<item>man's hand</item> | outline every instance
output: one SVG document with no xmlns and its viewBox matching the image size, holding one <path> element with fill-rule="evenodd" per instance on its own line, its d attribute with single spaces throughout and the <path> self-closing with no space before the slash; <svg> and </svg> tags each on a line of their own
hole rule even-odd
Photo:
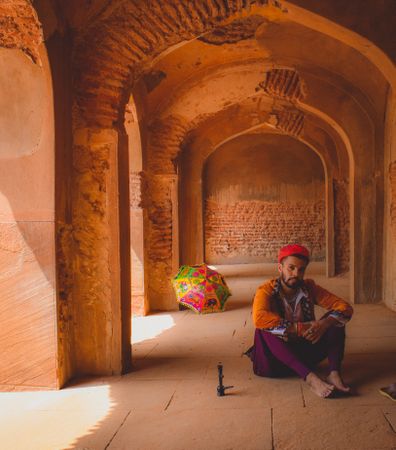
<svg viewBox="0 0 396 450">
<path fill-rule="evenodd" d="M 304 332 L 303 337 L 314 344 L 316 344 L 327 330 L 335 321 L 332 317 L 328 317 L 317 321 L 312 321 L 310 327 Z"/>
</svg>

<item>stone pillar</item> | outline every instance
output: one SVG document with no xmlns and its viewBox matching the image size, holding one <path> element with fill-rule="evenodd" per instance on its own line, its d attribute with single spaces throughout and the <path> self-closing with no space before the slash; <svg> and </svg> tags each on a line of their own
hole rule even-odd
<svg viewBox="0 0 396 450">
<path fill-rule="evenodd" d="M 181 220 L 180 221 L 180 233 L 181 263 L 193 265 L 204 262 L 204 234 L 203 211 L 202 171 L 203 169 L 203 159 L 199 151 L 193 152 L 186 151 L 182 153 L 181 172 L 180 207 Z"/>
<path fill-rule="evenodd" d="M 344 179 L 333 179 L 334 209 L 334 216 L 333 216 L 335 235 L 334 249 L 335 257 L 335 274 L 338 275 L 349 271 L 350 243 L 350 218 L 349 195 L 349 187 L 348 180 Z"/>
<path fill-rule="evenodd" d="M 376 239 L 380 238 L 376 234 L 376 183 L 374 171 L 364 170 L 357 166 L 353 185 L 354 193 L 351 222 L 353 233 L 351 258 L 350 263 L 354 270 L 354 274 L 351 274 L 351 285 L 354 290 L 352 298 L 355 303 L 377 303 L 380 299 L 380 293 L 376 290 L 377 282 L 376 277 L 380 275 L 381 271 L 377 263 Z"/>
<path fill-rule="evenodd" d="M 386 305 L 391 309 L 396 311 L 396 100 L 394 92 L 390 88 L 388 99 L 385 127 L 385 218 L 384 275 L 385 279 L 384 286 L 384 300 Z"/>
<path fill-rule="evenodd" d="M 145 315 L 148 311 L 148 306 L 145 300 L 145 285 L 144 262 L 144 234 L 143 211 L 141 204 L 141 196 L 142 172 L 130 172 L 130 222 L 131 226 L 130 230 L 131 248 L 131 288 L 132 310 L 132 315 Z"/>
<path fill-rule="evenodd" d="M 145 174 L 146 184 L 145 190 L 147 194 L 143 200 L 145 227 L 146 232 L 145 239 L 145 265 L 148 275 L 147 284 L 150 310 L 177 310 L 177 305 L 174 292 L 171 283 L 171 279 L 177 272 L 179 265 L 178 226 L 178 175 Z"/>
<path fill-rule="evenodd" d="M 74 304 L 75 354 L 76 374 L 87 374 L 104 375 L 119 374 L 129 366 L 130 353 L 123 357 L 122 327 L 121 270 L 119 222 L 118 133 L 112 129 L 81 128 L 75 131 L 74 140 L 73 164 L 74 168 L 72 209 L 75 250 L 73 262 L 74 273 L 73 300 Z"/>
<path fill-rule="evenodd" d="M 125 128 L 128 140 L 129 158 L 129 186 L 130 208 L 129 212 L 130 216 L 130 228 L 129 232 L 130 236 L 131 280 L 131 293 L 132 315 L 145 315 L 148 311 L 148 304 L 145 289 L 144 250 L 144 227 L 142 203 L 142 172 L 143 168 L 142 147 L 142 142 L 139 123 L 138 110 L 133 96 L 131 96 L 125 112 Z"/>
<path fill-rule="evenodd" d="M 327 167 L 325 171 L 327 173 L 326 180 L 325 192 L 326 200 L 326 265 L 326 277 L 333 277 L 335 274 L 335 260 L 334 256 L 335 252 L 334 243 L 335 243 L 334 236 L 334 204 L 333 181 L 333 177 L 329 174 L 329 170 Z"/>
</svg>

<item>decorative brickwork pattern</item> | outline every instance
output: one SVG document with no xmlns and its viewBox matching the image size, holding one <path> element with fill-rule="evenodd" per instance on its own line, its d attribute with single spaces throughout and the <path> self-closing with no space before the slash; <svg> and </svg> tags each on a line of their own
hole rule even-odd
<svg viewBox="0 0 396 450">
<path fill-rule="evenodd" d="M 334 180 L 333 186 L 334 194 L 334 221 L 335 243 L 335 273 L 339 274 L 347 272 L 349 269 L 350 250 L 349 245 L 350 221 L 349 217 L 350 211 L 348 193 L 348 182 L 345 180 Z"/>
<path fill-rule="evenodd" d="M 292 203 L 286 202 L 242 201 L 231 204 L 221 204 L 211 200 L 206 200 L 205 211 L 205 258 L 208 263 L 218 264 L 230 262 L 236 263 L 257 262 L 275 262 L 279 248 L 289 242 L 299 242 L 307 246 L 311 251 L 313 260 L 322 261 L 325 257 L 325 201 Z"/>
</svg>

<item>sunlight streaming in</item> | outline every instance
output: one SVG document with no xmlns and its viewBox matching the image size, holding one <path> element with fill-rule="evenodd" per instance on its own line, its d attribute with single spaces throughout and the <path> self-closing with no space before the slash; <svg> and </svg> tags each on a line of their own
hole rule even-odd
<svg viewBox="0 0 396 450">
<path fill-rule="evenodd" d="M 173 327 L 175 323 L 171 315 L 169 314 L 157 314 L 159 315 L 152 316 L 138 317 L 132 318 L 132 343 L 135 344 L 146 340 L 154 338 L 159 335 L 164 331 L 169 329 Z"/>
</svg>

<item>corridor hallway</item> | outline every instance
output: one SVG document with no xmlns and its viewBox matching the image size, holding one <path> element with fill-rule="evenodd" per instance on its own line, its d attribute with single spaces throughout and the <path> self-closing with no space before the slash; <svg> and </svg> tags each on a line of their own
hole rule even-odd
<svg viewBox="0 0 396 450">
<path fill-rule="evenodd" d="M 351 398 L 323 400 L 317 397 L 296 377 L 281 380 L 258 378 L 252 372 L 250 361 L 242 353 L 252 344 L 251 298 L 264 277 L 226 277 L 233 294 L 228 301 L 225 313 L 200 316 L 188 310 L 133 318 L 133 371 L 125 376 L 79 380 L 60 391 L 34 392 L 12 392 L 0 394 L 0 449 L 5 450 L 52 450 L 56 449 L 119 450 L 254 449 L 301 450 L 337 449 L 360 450 L 390 450 L 396 448 L 396 404 L 379 394 L 378 389 L 395 381 L 396 369 L 396 314 L 381 305 L 355 305 L 355 314 L 347 329 L 347 344 L 344 373 L 346 381 L 356 387 L 357 395 Z M 348 280 L 342 277 L 328 278 L 314 274 L 315 281 L 347 297 Z M 217 364 L 221 361 L 224 366 L 224 385 L 234 385 L 226 397 L 217 398 Z"/>
</svg>

